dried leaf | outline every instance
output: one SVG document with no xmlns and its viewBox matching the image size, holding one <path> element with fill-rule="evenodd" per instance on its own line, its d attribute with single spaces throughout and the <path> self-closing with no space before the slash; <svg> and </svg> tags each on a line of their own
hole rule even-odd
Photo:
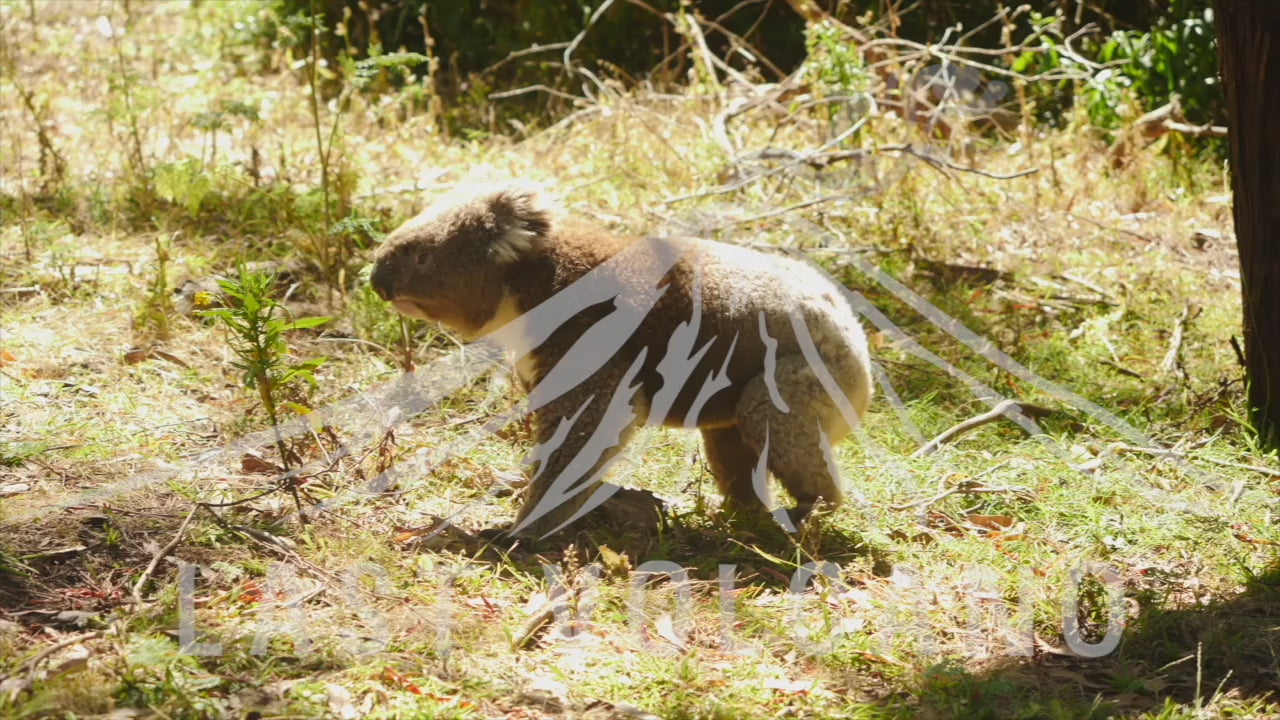
<svg viewBox="0 0 1280 720">
<path fill-rule="evenodd" d="M 241 464 L 241 468 L 243 472 L 256 474 L 279 473 L 284 472 L 283 468 L 277 466 L 258 455 L 247 453 L 242 457 Z"/>
<path fill-rule="evenodd" d="M 380 675 L 384 683 L 400 688 L 416 695 L 424 695 L 424 691 L 406 677 L 389 667 L 385 667 Z"/>
<path fill-rule="evenodd" d="M 968 522 L 978 527 L 990 530 L 999 531 L 1013 527 L 1016 521 L 1013 517 L 1005 515 L 991 515 L 971 514 L 967 516 Z"/>
<path fill-rule="evenodd" d="M 657 635 L 667 642 L 682 652 L 687 651 L 687 645 L 678 636 L 674 628 L 674 621 L 672 615 L 668 613 L 664 613 L 655 620 L 655 630 Z"/>
</svg>

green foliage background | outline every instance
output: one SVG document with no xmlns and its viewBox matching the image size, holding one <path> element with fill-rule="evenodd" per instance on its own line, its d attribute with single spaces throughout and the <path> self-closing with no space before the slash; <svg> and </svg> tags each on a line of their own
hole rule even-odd
<svg viewBox="0 0 1280 720">
<path fill-rule="evenodd" d="M 433 91 L 453 108 L 484 101 L 490 91 L 565 80 L 561 50 L 537 52 L 507 61 L 509 55 L 536 46 L 568 41 L 581 33 L 600 3 L 577 0 L 385 0 L 276 0 L 281 17 L 320 13 L 326 26 L 345 29 L 326 37 L 330 57 L 342 52 L 365 58 L 373 45 L 431 55 L 435 64 L 417 69 L 420 76 L 432 73 Z M 1083 89 L 1069 84 L 1041 89 L 1039 108 L 1042 118 L 1062 113 L 1081 92 L 1092 122 L 1101 127 L 1116 127 L 1121 117 L 1117 110 L 1131 94 L 1145 110 L 1159 107 L 1177 93 L 1192 122 L 1223 122 L 1225 109 L 1217 82 L 1216 48 L 1210 0 L 1107 0 L 1085 4 L 1055 0 L 1034 0 L 1031 23 L 1059 20 L 1066 34 L 1090 24 L 1094 26 L 1072 49 L 1091 60 L 1115 65 Z M 670 24 L 639 4 L 621 1 L 608 7 L 574 50 L 573 59 L 597 72 L 630 80 L 645 77 L 658 84 L 684 81 L 680 66 L 668 56 L 681 45 Z M 734 0 L 651 0 L 646 6 L 659 13 L 694 12 L 724 29 L 707 34 L 710 49 L 723 58 L 737 35 L 782 72 L 794 71 L 806 57 L 804 20 L 785 2 L 743 4 Z M 878 19 L 889 23 L 897 36 L 925 43 L 942 40 L 957 22 L 966 30 L 980 27 L 1000 9 L 1000 3 L 921 2 L 905 16 L 891 13 L 885 0 L 823 0 L 815 4 L 843 22 L 855 25 Z M 564 100 L 532 93 L 522 101 L 503 103 L 503 110 L 525 118 L 556 109 Z M 1047 54 L 1027 54 L 1013 60 L 1014 68 L 1028 72 L 1044 71 L 1073 61 L 1065 54 L 1052 51 Z M 994 22 L 969 39 L 974 47 L 999 47 L 1002 27 Z M 474 115 L 454 113 L 455 127 L 474 121 Z"/>
</svg>

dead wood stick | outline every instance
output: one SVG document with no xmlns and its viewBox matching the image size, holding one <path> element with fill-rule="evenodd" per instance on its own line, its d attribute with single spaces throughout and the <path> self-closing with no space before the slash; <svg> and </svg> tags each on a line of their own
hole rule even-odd
<svg viewBox="0 0 1280 720">
<path fill-rule="evenodd" d="M 566 72 L 571 66 L 571 57 L 573 53 L 585 38 L 591 28 L 596 22 L 609 8 L 616 0 L 604 0 L 589 18 L 581 32 L 568 43 L 563 54 L 563 65 Z"/>
<path fill-rule="evenodd" d="M 139 606 L 144 604 L 142 594 L 147 583 L 163 558 L 175 549 L 180 542 L 187 528 L 200 506 L 198 503 L 189 512 L 171 541 L 157 552 L 134 585 L 132 591 L 133 602 Z"/>
<path fill-rule="evenodd" d="M 975 480 L 969 480 L 960 483 L 953 487 L 929 497 L 902 504 L 888 506 L 890 510 L 901 511 L 931 505 L 954 494 L 981 494 L 1010 493 L 1025 497 L 1031 497 L 1031 490 L 1024 486 L 1005 486 L 993 487 L 983 485 Z"/>
<path fill-rule="evenodd" d="M 512 641 L 512 648 L 516 650 L 530 648 L 537 639 L 538 635 L 560 615 L 568 612 L 570 608 L 570 601 L 575 592 L 571 589 L 554 597 L 549 597 L 546 601 L 537 607 L 516 633 Z"/>
<path fill-rule="evenodd" d="M 759 214 L 747 217 L 730 223 L 729 227 L 779 216 L 793 211 L 834 200 L 845 199 L 844 195 L 829 195 L 805 201 Z"/>
<path fill-rule="evenodd" d="M 989 411 L 961 422 L 951 427 L 928 442 L 915 451 L 911 457 L 916 458 L 926 457 L 939 449 L 941 445 L 952 440 L 961 435 L 982 425 L 993 422 L 1005 415 L 1009 410 L 1013 409 L 1033 419 L 1041 418 L 1053 414 L 1051 409 L 1033 405 L 1022 401 L 1011 399 L 1007 399 L 1000 402 Z"/>
<path fill-rule="evenodd" d="M 62 649 L 103 636 L 103 631 L 92 631 L 69 637 L 57 642 L 42 650 L 30 659 L 24 662 L 21 669 L 4 676 L 4 680 L 13 677 L 20 672 L 27 672 L 29 682 L 34 681 L 36 672 L 40 663 Z"/>
<path fill-rule="evenodd" d="M 1152 448 L 1119 444 L 1113 444 L 1110 448 L 1117 452 L 1124 452 L 1145 454 L 1157 457 L 1191 459 L 1186 453 L 1166 448 Z M 1205 456 L 1197 456 L 1193 459 L 1202 460 L 1211 464 L 1259 473 L 1271 477 L 1280 478 L 1280 470 L 1263 466 L 1252 465 L 1223 460 Z"/>
<path fill-rule="evenodd" d="M 1177 365 L 1180 352 L 1183 344 L 1186 325 L 1192 308 L 1189 303 L 1184 306 L 1182 313 L 1176 321 L 1170 343 L 1170 347 L 1161 364 L 1161 371 L 1167 373 L 1172 371 Z"/>
</svg>

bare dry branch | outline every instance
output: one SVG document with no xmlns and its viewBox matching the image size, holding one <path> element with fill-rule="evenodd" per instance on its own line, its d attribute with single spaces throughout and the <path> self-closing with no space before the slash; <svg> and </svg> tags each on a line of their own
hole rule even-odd
<svg viewBox="0 0 1280 720">
<path fill-rule="evenodd" d="M 1192 459 L 1187 453 L 1165 448 L 1153 448 L 1134 446 L 1116 443 L 1110 446 L 1111 450 L 1122 453 L 1138 453 L 1163 458 Z M 1280 478 L 1280 469 L 1232 462 L 1205 456 L 1197 456 L 1193 458 L 1215 465 L 1254 472 L 1271 477 Z"/>
<path fill-rule="evenodd" d="M 988 411 L 957 424 L 946 430 L 915 451 L 911 457 L 916 458 L 925 457 L 935 452 L 945 443 L 982 425 L 994 422 L 1012 411 L 1034 419 L 1043 418 L 1053 413 L 1051 409 L 1012 399 L 1005 399 Z"/>
<path fill-rule="evenodd" d="M 142 596 L 146 585 L 157 568 L 162 559 L 175 549 L 182 539 L 186 530 L 200 506 L 196 504 L 189 512 L 170 542 L 157 551 L 132 588 L 132 600 L 136 606 L 142 606 L 144 601 Z"/>
</svg>

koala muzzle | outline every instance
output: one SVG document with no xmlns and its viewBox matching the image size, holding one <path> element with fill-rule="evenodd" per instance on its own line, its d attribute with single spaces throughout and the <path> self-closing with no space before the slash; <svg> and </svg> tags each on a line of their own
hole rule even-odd
<svg viewBox="0 0 1280 720">
<path fill-rule="evenodd" d="M 379 260 L 375 264 L 370 277 L 370 284 L 377 295 L 384 300 L 391 301 L 395 295 L 395 290 L 393 278 L 393 272 L 388 263 Z"/>
</svg>

